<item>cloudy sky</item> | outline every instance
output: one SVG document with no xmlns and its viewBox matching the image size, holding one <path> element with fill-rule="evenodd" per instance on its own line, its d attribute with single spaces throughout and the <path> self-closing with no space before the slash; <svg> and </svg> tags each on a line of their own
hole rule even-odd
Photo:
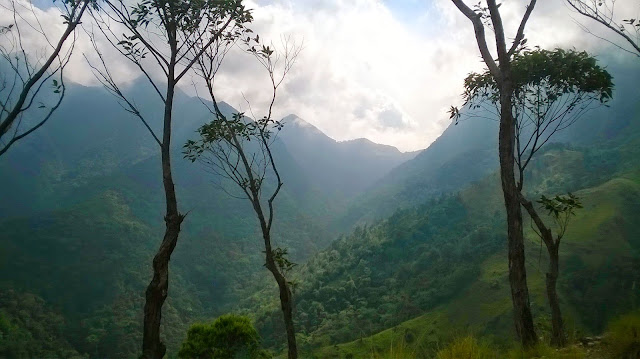
<svg viewBox="0 0 640 359">
<path fill-rule="evenodd" d="M 276 115 L 282 117 L 293 112 L 337 140 L 365 137 L 375 142 L 393 145 L 404 151 L 426 148 L 450 123 L 446 111 L 450 105 L 459 105 L 463 78 L 468 72 L 483 70 L 470 22 L 448 0 L 252 0 L 246 2 L 255 18 L 252 28 L 264 39 L 269 39 L 278 45 L 282 36 L 289 36 L 305 46 L 296 64 L 283 85 L 276 104 Z M 586 33 L 575 23 L 577 19 L 601 35 L 596 25 L 583 20 L 571 12 L 563 1 L 539 1 L 527 27 L 526 35 L 529 44 L 549 48 L 558 46 L 589 50 L 596 55 L 602 55 L 607 49 L 606 43 Z M 255 111 L 260 112 L 269 96 L 266 74 L 250 56 L 235 50 L 228 58 L 217 81 L 218 98 L 239 109 L 246 110 L 245 96 L 251 103 Z M 525 0 L 505 0 L 501 8 L 508 36 L 512 39 L 526 4 Z M 68 73 L 70 80 L 87 85 L 98 85 L 81 56 L 76 56 Z M 138 73 L 113 53 L 106 56 L 118 62 L 117 73 L 123 81 L 134 79 Z M 49 8 L 42 16 L 42 23 L 54 33 L 62 28 L 56 9 Z M 75 55 L 83 52 L 91 56 L 92 48 L 81 35 Z M 637 0 L 618 0 L 618 7 L 638 11 Z M 638 61 L 631 56 L 617 52 L 610 61 Z M 194 94 L 193 80 L 183 82 L 183 90 Z"/>
</svg>

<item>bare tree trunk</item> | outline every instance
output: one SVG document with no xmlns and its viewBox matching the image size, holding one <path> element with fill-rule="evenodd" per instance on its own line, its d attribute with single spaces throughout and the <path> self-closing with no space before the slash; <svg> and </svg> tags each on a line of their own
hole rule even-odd
<svg viewBox="0 0 640 359">
<path fill-rule="evenodd" d="M 503 76 L 500 97 L 501 110 L 500 114 L 499 147 L 500 173 L 507 218 L 508 246 L 509 276 L 514 312 L 514 322 L 517 334 L 523 346 L 528 347 L 535 345 L 537 341 L 530 306 L 526 274 L 522 213 L 520 203 L 520 197 L 515 178 L 514 170 L 515 124 L 512 112 L 511 99 L 512 85 L 510 66 L 507 62 L 501 62 L 500 65 Z"/>
<path fill-rule="evenodd" d="M 297 359 L 298 356 L 293 319 L 293 307 L 292 294 L 286 279 L 279 270 L 275 262 L 271 251 L 267 251 L 266 266 L 273 275 L 278 284 L 281 304 L 287 337 L 288 349 L 288 359 Z M 265 241 L 270 241 L 269 239 L 265 238 Z"/>
<path fill-rule="evenodd" d="M 552 332 L 551 345 L 558 347 L 563 347 L 566 343 L 566 339 L 564 331 L 562 316 L 559 304 L 559 301 L 556 288 L 557 286 L 557 281 L 559 274 L 559 259 L 558 246 L 553 245 L 547 248 L 549 253 L 549 271 L 546 275 L 546 284 L 547 294 L 551 311 L 552 318 Z"/>
<path fill-rule="evenodd" d="M 160 338 L 160 330 L 162 307 L 167 297 L 169 284 L 169 262 L 176 245 L 184 216 L 178 212 L 177 200 L 172 176 L 170 152 L 172 109 L 175 86 L 175 82 L 170 82 L 167 87 L 167 92 L 164 117 L 163 141 L 161 151 L 163 185 L 166 199 L 166 214 L 165 218 L 166 228 L 164 237 L 160 247 L 153 260 L 153 278 L 146 290 L 146 300 L 144 308 L 143 349 L 142 359 L 161 359 L 167 350 Z"/>
</svg>

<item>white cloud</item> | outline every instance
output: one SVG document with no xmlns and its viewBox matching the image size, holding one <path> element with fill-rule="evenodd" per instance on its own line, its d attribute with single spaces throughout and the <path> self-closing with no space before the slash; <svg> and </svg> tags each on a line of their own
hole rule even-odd
<svg viewBox="0 0 640 359">
<path fill-rule="evenodd" d="M 451 104 L 459 104 L 463 78 L 469 72 L 483 69 L 471 25 L 449 0 L 435 0 L 427 4 L 413 4 L 414 0 L 400 1 L 362 0 L 253 0 L 246 4 L 254 10 L 255 21 L 252 27 L 263 38 L 279 43 L 281 35 L 291 35 L 298 40 L 304 39 L 304 50 L 280 91 L 276 106 L 276 117 L 295 113 L 337 140 L 366 137 L 376 142 L 393 145 L 403 150 L 413 150 L 426 147 L 450 124 L 446 111 Z M 530 44 L 550 48 L 558 46 L 573 47 L 597 52 L 604 43 L 584 33 L 571 17 L 571 13 L 562 1 L 544 2 L 538 4 L 527 27 L 526 34 Z M 237 50 L 231 52 L 217 80 L 218 98 L 242 110 L 247 109 L 244 97 L 250 100 L 255 111 L 260 112 L 269 98 L 267 75 L 250 56 Z M 501 8 L 508 36 L 512 38 L 525 8 L 524 0 L 506 0 Z M 70 79 L 85 84 L 96 84 L 82 58 L 76 55 Z M 136 72 L 114 53 L 104 50 L 110 60 L 117 64 L 117 75 L 124 80 L 134 79 Z M 91 53 L 93 49 L 85 40 L 79 42 L 77 52 Z M 60 29 L 58 16 L 47 10 L 48 23 Z M 186 80 L 182 87 L 192 92 L 192 83 Z M 631 8 L 633 0 L 627 0 L 626 6 Z M 493 34 L 488 30 L 488 39 Z"/>
</svg>

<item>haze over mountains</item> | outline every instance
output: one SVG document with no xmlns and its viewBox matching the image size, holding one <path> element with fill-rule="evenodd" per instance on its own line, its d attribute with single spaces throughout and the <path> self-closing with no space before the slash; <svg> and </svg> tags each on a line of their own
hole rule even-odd
<svg viewBox="0 0 640 359">
<path fill-rule="evenodd" d="M 458 329 L 448 323 L 457 319 L 484 333 L 505 337 L 510 324 L 503 227 L 501 197 L 498 187 L 495 122 L 473 118 L 449 127 L 433 144 L 419 153 L 407 153 L 363 139 L 337 142 L 298 116 L 289 115 L 273 147 L 285 184 L 276 204 L 275 242 L 288 249 L 300 268 L 295 272 L 298 323 L 304 350 L 322 350 L 323 357 L 363 354 L 370 345 L 383 347 L 401 336 L 429 346 Z M 103 89 L 72 86 L 55 119 L 0 159 L 0 290 L 0 307 L 15 326 L 12 338 L 48 348 L 112 358 L 133 357 L 139 348 L 142 296 L 150 275 L 149 262 L 162 232 L 163 205 L 156 145 L 138 120 L 127 115 Z M 640 74 L 636 67 L 614 69 L 617 88 L 613 103 L 591 112 L 539 155 L 531 171 L 533 193 L 579 193 L 586 203 L 562 252 L 568 271 L 560 289 L 569 295 L 564 303 L 582 331 L 597 333 L 613 315 L 632 309 L 640 294 L 631 289 L 640 279 L 640 234 L 634 224 L 640 205 L 640 102 L 635 90 Z M 172 283 L 162 331 L 173 354 L 191 322 L 210 319 L 233 309 L 254 317 L 267 345 L 276 350 L 283 348 L 275 291 L 264 268 L 257 224 L 247 203 L 226 194 L 234 188 L 183 158 L 181 147 L 209 117 L 200 100 L 181 93 L 177 96 L 174 148 L 176 186 L 182 208 L 189 211 L 171 266 Z M 157 116 L 160 106 L 137 84 L 129 90 L 146 113 Z M 531 275 L 535 311 L 545 315 L 540 272 Z M 528 254 L 534 259 L 539 245 L 534 234 L 528 231 Z M 230 105 L 219 103 L 225 113 L 235 112 Z M 541 266 L 531 262 L 531 273 Z"/>
</svg>

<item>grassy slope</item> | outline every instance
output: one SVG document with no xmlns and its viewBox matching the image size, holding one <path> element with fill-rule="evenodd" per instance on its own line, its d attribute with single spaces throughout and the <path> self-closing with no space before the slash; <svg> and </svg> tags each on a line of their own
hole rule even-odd
<svg viewBox="0 0 640 359">
<path fill-rule="evenodd" d="M 322 348 L 314 354 L 321 358 L 344 357 L 351 352 L 355 358 L 369 358 L 372 352 L 386 351 L 395 343 L 404 343 L 414 351 L 417 357 L 429 357 L 440 344 L 451 337 L 469 332 L 493 336 L 494 341 L 505 345 L 512 337 L 511 306 L 505 253 L 498 253 L 483 261 L 481 274 L 472 285 L 462 290 L 456 298 L 432 311 L 369 337 L 348 343 Z M 599 185 L 576 192 L 583 200 L 585 208 L 573 219 L 561 248 L 562 264 L 571 258 L 559 288 L 568 328 L 591 331 L 599 329 L 608 318 L 603 317 L 600 322 L 585 326 L 585 322 L 575 319 L 583 317 L 590 308 L 581 308 L 580 304 L 565 295 L 569 288 L 577 285 L 571 281 L 571 276 L 579 272 L 593 273 L 614 261 L 621 266 L 632 266 L 640 248 L 640 228 L 634 223 L 640 210 L 640 178 L 638 170 L 632 169 L 625 174 Z M 545 317 L 548 312 L 544 291 L 545 253 L 539 256 L 540 245 L 534 233 L 527 229 L 528 280 L 532 305 L 541 333 L 544 332 Z M 494 208 L 502 203 L 497 187 L 482 186 L 463 192 L 471 215 L 479 215 L 489 207 Z M 632 286 L 620 282 L 620 288 L 615 292 L 604 296 L 595 310 L 606 311 L 607 317 L 619 314 L 614 307 L 624 308 L 632 298 Z M 591 278 L 595 286 L 607 285 L 598 278 Z M 627 293 L 619 292 L 626 289 Z"/>
</svg>

